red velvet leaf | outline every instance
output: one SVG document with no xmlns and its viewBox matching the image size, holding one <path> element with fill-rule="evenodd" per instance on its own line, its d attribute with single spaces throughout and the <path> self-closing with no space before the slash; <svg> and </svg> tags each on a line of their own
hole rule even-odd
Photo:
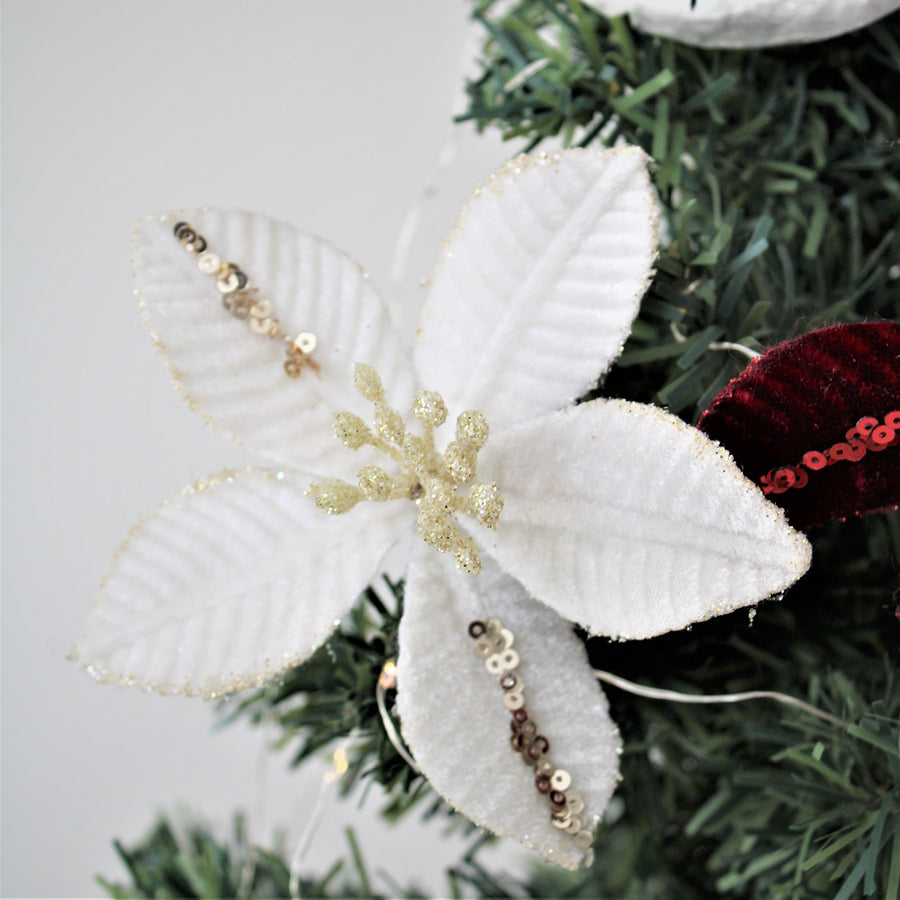
<svg viewBox="0 0 900 900">
<path fill-rule="evenodd" d="M 886 415 L 900 408 L 900 324 L 888 322 L 830 326 L 781 344 L 756 359 L 716 397 L 697 425 L 699 429 L 725 446 L 745 474 L 757 484 L 768 473 L 777 490 L 767 494 L 770 500 L 783 507 L 792 525 L 803 530 L 833 520 L 899 506 L 900 502 L 900 430 L 897 443 L 878 451 L 847 439 L 847 433 L 864 417 L 873 417 L 882 426 Z M 817 455 L 803 456 L 813 450 L 823 454 L 839 443 L 849 449 L 836 448 L 837 461 L 830 465 Z M 783 488 L 792 479 L 804 486 Z"/>
</svg>

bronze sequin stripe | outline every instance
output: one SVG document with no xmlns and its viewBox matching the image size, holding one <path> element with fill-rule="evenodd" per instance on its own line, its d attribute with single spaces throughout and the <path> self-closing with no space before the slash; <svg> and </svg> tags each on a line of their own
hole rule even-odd
<svg viewBox="0 0 900 900">
<path fill-rule="evenodd" d="M 886 414 L 883 423 L 871 416 L 861 418 L 854 427 L 846 432 L 844 441 L 840 441 L 823 451 L 807 451 L 798 465 L 773 468 L 759 479 L 765 494 L 781 494 L 792 488 L 804 488 L 808 482 L 809 476 L 806 470 L 817 471 L 842 461 L 853 462 L 860 460 L 869 452 L 879 452 L 900 443 L 900 411 L 895 410 Z"/>
<path fill-rule="evenodd" d="M 547 755 L 550 749 L 549 739 L 538 732 L 537 725 L 525 708 L 524 686 L 521 678 L 515 671 L 520 661 L 518 653 L 513 648 L 513 633 L 504 627 L 499 619 L 494 617 L 485 621 L 475 620 L 468 625 L 468 634 L 476 640 L 475 653 L 484 661 L 485 669 L 496 677 L 503 692 L 502 702 L 511 713 L 511 748 L 520 754 L 524 763 L 534 769 L 536 791 L 547 797 L 553 826 L 570 833 L 577 846 L 585 851 L 591 848 L 593 839 L 583 812 L 585 803 L 576 792 L 570 789 L 571 775 L 565 770 L 556 767 Z"/>
<path fill-rule="evenodd" d="M 281 328 L 278 319 L 274 317 L 271 303 L 259 297 L 259 289 L 249 286 L 249 278 L 235 263 L 223 261 L 219 256 L 209 250 L 206 239 L 185 221 L 179 221 L 174 226 L 173 231 L 176 238 L 186 251 L 197 257 L 197 265 L 201 272 L 212 275 L 221 294 L 224 308 L 237 319 L 248 320 L 249 328 L 253 333 L 284 341 L 287 358 L 284 364 L 285 372 L 292 377 L 298 377 L 306 366 L 318 371 L 319 366 L 311 356 L 317 342 L 316 336 L 310 332 L 302 332 L 293 338 Z"/>
</svg>

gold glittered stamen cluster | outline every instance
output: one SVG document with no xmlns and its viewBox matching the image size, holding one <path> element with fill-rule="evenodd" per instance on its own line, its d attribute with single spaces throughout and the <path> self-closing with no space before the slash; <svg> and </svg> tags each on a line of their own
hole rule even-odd
<svg viewBox="0 0 900 900">
<path fill-rule="evenodd" d="M 570 834 L 578 847 L 589 851 L 594 841 L 583 814 L 584 802 L 576 792 L 570 789 L 571 775 L 566 770 L 557 768 L 549 758 L 550 744 L 547 738 L 538 732 L 537 726 L 525 708 L 524 685 L 521 678 L 515 671 L 520 661 L 518 654 L 513 648 L 513 633 L 504 627 L 498 618 L 494 617 L 485 621 L 475 620 L 468 625 L 468 634 L 476 640 L 475 654 L 484 661 L 486 671 L 496 677 L 503 692 L 502 702 L 511 713 L 511 748 L 520 754 L 524 763 L 534 769 L 536 791 L 547 796 L 553 826 Z"/>
<path fill-rule="evenodd" d="M 482 566 L 480 554 L 473 540 L 461 532 L 455 521 L 455 514 L 462 513 L 492 529 L 496 527 L 503 505 L 498 486 L 492 483 L 471 483 L 476 475 L 477 454 L 487 441 L 489 430 L 485 417 L 476 410 L 465 411 L 457 418 L 455 440 L 449 442 L 442 456 L 435 448 L 434 431 L 447 419 L 447 410 L 441 395 L 432 391 L 419 391 L 414 398 L 411 411 L 423 428 L 422 436 L 406 431 L 402 415 L 387 404 L 381 378 L 371 366 L 356 364 L 354 371 L 354 381 L 358 392 L 375 406 L 374 431 L 358 416 L 350 412 L 335 413 L 335 435 L 346 447 L 355 450 L 369 444 L 400 465 L 401 473 L 393 477 L 379 466 L 365 465 L 357 473 L 357 486 L 339 479 L 326 479 L 311 485 L 307 492 L 319 508 L 331 514 L 346 513 L 361 501 L 411 500 L 418 505 L 418 531 L 427 544 L 441 552 L 453 551 L 458 565 L 469 574 L 478 574 Z M 458 489 L 470 484 L 467 494 L 461 495 Z"/>
<path fill-rule="evenodd" d="M 249 328 L 254 333 L 284 342 L 287 358 L 284 364 L 284 370 L 290 377 L 298 377 L 306 366 L 318 372 L 319 366 L 311 355 L 317 344 L 317 337 L 312 332 L 302 332 L 293 338 L 281 328 L 279 321 L 273 314 L 273 308 L 270 302 L 260 297 L 258 288 L 250 287 L 248 277 L 235 263 L 223 261 L 219 256 L 209 250 L 206 239 L 185 221 L 178 221 L 173 228 L 175 237 L 186 251 L 197 257 L 197 265 L 201 272 L 212 275 L 221 294 L 224 308 L 236 318 L 248 321 Z"/>
</svg>

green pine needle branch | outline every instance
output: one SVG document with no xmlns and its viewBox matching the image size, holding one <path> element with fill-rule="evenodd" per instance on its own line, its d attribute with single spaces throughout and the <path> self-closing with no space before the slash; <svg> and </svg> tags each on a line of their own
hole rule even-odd
<svg viewBox="0 0 900 900">
<path fill-rule="evenodd" d="M 691 420 L 704 410 L 717 391 L 747 365 L 744 357 L 709 347 L 716 342 L 736 342 L 756 351 L 826 323 L 896 316 L 900 252 L 900 141 L 898 137 L 897 86 L 900 82 L 900 13 L 855 34 L 806 46 L 741 51 L 703 50 L 630 30 L 625 17 L 607 19 L 575 0 L 522 0 L 499 21 L 492 16 L 494 0 L 479 0 L 472 15 L 486 30 L 480 76 L 467 84 L 469 108 L 459 119 L 474 121 L 479 129 L 495 127 L 530 151 L 550 139 L 565 146 L 625 142 L 642 147 L 652 157 L 655 182 L 664 205 L 668 233 L 658 263 L 658 271 L 626 348 L 603 388 L 604 393 L 663 405 Z"/>
</svg>

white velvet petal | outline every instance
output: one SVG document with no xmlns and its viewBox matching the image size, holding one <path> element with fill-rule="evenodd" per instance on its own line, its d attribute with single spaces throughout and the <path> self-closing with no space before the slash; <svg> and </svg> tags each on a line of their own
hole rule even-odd
<svg viewBox="0 0 900 900">
<path fill-rule="evenodd" d="M 344 474 L 356 464 L 333 438 L 333 412 L 349 408 L 369 418 L 371 411 L 357 395 L 351 379 L 354 362 L 373 365 L 382 375 L 390 399 L 406 412 L 415 388 L 410 362 L 394 331 L 384 305 L 361 267 L 331 244 L 261 214 L 201 209 L 145 219 L 136 226 L 134 242 L 135 284 L 144 320 L 180 391 L 211 425 L 274 459 L 322 474 Z M 251 332 L 247 321 L 236 320 L 224 308 L 214 277 L 198 270 L 196 257 L 186 252 L 173 236 L 172 227 L 177 220 L 185 220 L 207 239 L 209 251 L 239 266 L 273 308 L 273 313 L 287 333 L 313 332 L 318 340 L 313 356 L 322 368 L 318 374 L 306 367 L 299 378 L 289 377 L 282 368 L 286 358 L 283 343 Z"/>
<path fill-rule="evenodd" d="M 646 170 L 647 157 L 637 147 L 612 150 L 578 149 L 514 159 L 478 190 L 461 214 L 434 273 L 423 315 L 415 359 L 423 387 L 441 391 L 451 411 L 481 409 L 494 431 L 561 407 L 584 392 L 619 354 L 649 281 L 657 244 L 657 202 Z"/>
<path fill-rule="evenodd" d="M 566 410 L 511 430 L 490 441 L 480 455 L 478 478 L 499 483 L 505 504 L 496 532 L 477 527 L 479 542 L 536 597 L 593 632 L 616 638 L 643 638 L 676 629 L 757 602 L 788 587 L 808 569 L 812 550 L 804 536 L 789 527 L 783 513 L 744 477 L 725 450 L 692 427 L 656 407 L 616 400 L 599 400 Z"/>
<path fill-rule="evenodd" d="M 692 9 L 690 0 L 585 0 L 586 4 L 609 16 L 627 13 L 632 23 L 641 30 L 690 44 L 712 47 L 755 47 L 819 41 L 860 28 L 900 8 L 900 0 L 699 0 Z"/>
<path fill-rule="evenodd" d="M 217 695 L 259 684 L 304 659 L 323 642 L 369 580 L 383 555 L 413 516 L 406 503 L 364 504 L 342 517 L 328 517 L 303 494 L 310 479 L 297 473 L 246 470 L 226 472 L 184 490 L 137 526 L 114 557 L 74 657 L 97 679 L 138 685 L 165 693 Z"/>
<path fill-rule="evenodd" d="M 550 743 L 549 759 L 572 775 L 572 788 L 584 798 L 588 824 L 592 830 L 613 792 L 618 778 L 619 734 L 608 713 L 608 703 L 591 672 L 582 643 L 572 633 L 571 625 L 529 595 L 489 559 L 477 578 L 459 572 L 452 559 L 420 545 L 414 550 L 405 592 L 405 607 L 399 633 L 398 700 L 404 738 L 426 777 L 446 800 L 477 824 L 500 835 L 515 838 L 565 868 L 575 868 L 585 857 L 569 835 L 552 826 L 548 799 L 536 791 L 533 771 L 510 746 L 510 712 L 502 705 L 503 691 L 476 654 L 467 629 L 470 621 L 497 616 L 512 633 L 520 662 L 517 671 L 523 680 L 526 709 Z"/>
</svg>

